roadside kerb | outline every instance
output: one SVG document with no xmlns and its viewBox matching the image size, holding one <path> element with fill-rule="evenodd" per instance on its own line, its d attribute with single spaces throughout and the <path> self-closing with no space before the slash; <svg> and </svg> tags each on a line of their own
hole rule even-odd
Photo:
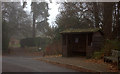
<svg viewBox="0 0 120 74">
<path fill-rule="evenodd" d="M 71 64 L 67 64 L 59 62 L 51 61 L 46 59 L 45 59 L 40 58 L 35 60 L 39 60 L 42 61 L 53 64 L 67 68 L 75 70 L 79 72 L 97 72 L 95 71 L 86 69 L 82 67 L 73 65 Z"/>
</svg>

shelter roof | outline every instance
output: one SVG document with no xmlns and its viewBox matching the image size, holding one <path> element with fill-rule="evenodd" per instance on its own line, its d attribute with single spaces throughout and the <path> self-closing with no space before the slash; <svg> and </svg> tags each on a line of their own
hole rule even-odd
<svg viewBox="0 0 120 74">
<path fill-rule="evenodd" d="M 59 33 L 64 33 L 62 34 L 67 33 L 89 33 L 96 32 L 100 30 L 99 28 L 91 28 L 87 29 L 67 29 Z"/>
</svg>

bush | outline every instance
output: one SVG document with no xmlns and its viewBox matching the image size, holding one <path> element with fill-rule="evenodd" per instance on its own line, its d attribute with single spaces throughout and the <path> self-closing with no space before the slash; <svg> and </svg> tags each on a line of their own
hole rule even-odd
<svg viewBox="0 0 120 74">
<path fill-rule="evenodd" d="M 99 59 L 103 57 L 105 56 L 103 55 L 108 56 L 111 54 L 111 50 L 119 50 L 120 52 L 120 41 L 116 40 L 106 40 L 104 46 L 101 50 L 100 52 L 95 52 L 92 57 L 92 58 L 97 59 Z"/>
<path fill-rule="evenodd" d="M 36 37 L 35 39 L 33 38 L 27 38 L 20 40 L 20 43 L 21 47 L 27 47 L 25 46 L 30 47 L 39 47 L 44 48 L 48 42 L 50 40 L 47 38 Z"/>
<path fill-rule="evenodd" d="M 61 42 L 59 39 L 59 41 L 55 41 L 47 45 L 45 49 L 46 53 L 46 55 L 57 55 L 62 53 L 62 49 Z"/>
<path fill-rule="evenodd" d="M 104 53 L 102 51 L 100 52 L 94 52 L 93 57 L 91 57 L 95 59 L 99 59 L 103 58 Z"/>
<path fill-rule="evenodd" d="M 109 55 L 112 49 L 113 50 L 119 50 L 120 52 L 120 41 L 116 40 L 106 40 L 105 44 L 103 50 L 104 48 L 104 51 L 105 55 Z"/>
<path fill-rule="evenodd" d="M 21 47 L 26 47 L 24 46 L 31 47 L 35 46 L 35 42 L 33 38 L 25 38 L 27 39 L 22 39 L 20 42 Z"/>
</svg>

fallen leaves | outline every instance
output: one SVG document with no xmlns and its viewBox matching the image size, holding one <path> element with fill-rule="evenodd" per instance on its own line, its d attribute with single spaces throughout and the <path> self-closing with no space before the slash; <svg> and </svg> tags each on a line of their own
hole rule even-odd
<svg viewBox="0 0 120 74">
<path fill-rule="evenodd" d="M 105 63 L 103 59 L 88 59 L 84 61 L 86 62 L 90 63 L 88 62 L 99 64 L 106 64 L 108 67 L 110 72 L 118 72 L 117 64 L 115 63 Z"/>
</svg>

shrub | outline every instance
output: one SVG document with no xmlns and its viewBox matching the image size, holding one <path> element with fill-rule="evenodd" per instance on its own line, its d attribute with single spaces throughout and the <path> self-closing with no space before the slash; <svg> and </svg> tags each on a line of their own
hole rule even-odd
<svg viewBox="0 0 120 74">
<path fill-rule="evenodd" d="M 33 38 L 25 38 L 27 39 L 22 39 L 20 42 L 21 47 L 26 47 L 24 46 L 31 47 L 35 46 L 35 42 L 34 42 Z"/>
<path fill-rule="evenodd" d="M 116 40 L 106 40 L 103 50 L 104 50 L 105 55 L 109 55 L 112 49 L 113 50 L 120 50 L 120 41 Z"/>
<path fill-rule="evenodd" d="M 57 55 L 62 53 L 62 48 L 60 40 L 59 41 L 55 41 L 47 45 L 45 49 L 46 51 L 46 55 Z"/>
<path fill-rule="evenodd" d="M 92 57 L 92 58 L 96 59 L 100 59 L 103 58 L 104 53 L 101 51 L 99 52 L 94 52 L 94 53 Z"/>
<path fill-rule="evenodd" d="M 36 37 L 35 39 L 33 38 L 27 38 L 20 40 L 20 43 L 21 47 L 27 47 L 25 46 L 30 47 L 39 47 L 37 48 L 41 47 L 42 49 L 46 46 L 49 41 L 49 39 L 47 38 Z"/>
</svg>

